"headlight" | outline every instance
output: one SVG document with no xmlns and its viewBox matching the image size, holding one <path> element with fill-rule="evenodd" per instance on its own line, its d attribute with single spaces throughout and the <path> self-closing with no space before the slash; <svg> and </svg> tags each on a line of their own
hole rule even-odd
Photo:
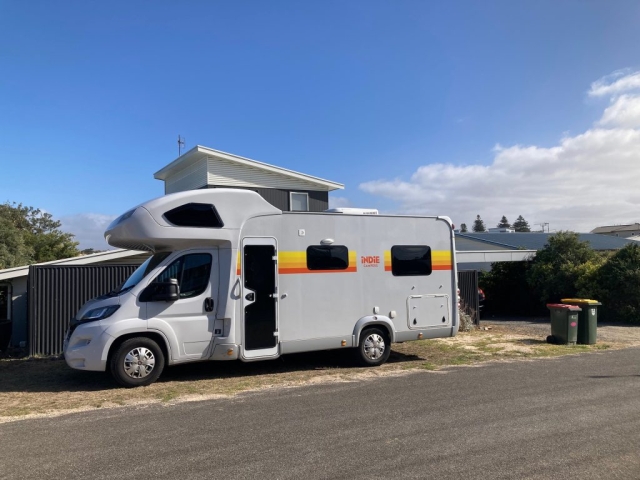
<svg viewBox="0 0 640 480">
<path fill-rule="evenodd" d="M 112 305 L 110 306 L 102 307 L 90 310 L 79 320 L 82 322 L 87 322 L 101 320 L 107 318 L 117 311 L 120 305 Z"/>
</svg>

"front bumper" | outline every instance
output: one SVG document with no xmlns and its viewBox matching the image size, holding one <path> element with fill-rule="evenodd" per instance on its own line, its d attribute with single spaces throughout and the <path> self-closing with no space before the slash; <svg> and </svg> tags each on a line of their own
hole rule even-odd
<svg viewBox="0 0 640 480">
<path fill-rule="evenodd" d="M 108 350 L 114 338 L 106 333 L 104 326 L 87 324 L 79 326 L 74 330 L 72 334 L 65 337 L 64 346 L 64 357 L 67 364 L 72 368 L 81 370 L 96 371 L 105 371 L 106 367 Z"/>
</svg>

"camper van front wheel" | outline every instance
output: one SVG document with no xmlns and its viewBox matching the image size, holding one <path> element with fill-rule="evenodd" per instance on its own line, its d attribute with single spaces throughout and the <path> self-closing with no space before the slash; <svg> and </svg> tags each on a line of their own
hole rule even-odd
<svg viewBox="0 0 640 480">
<path fill-rule="evenodd" d="M 110 367 L 110 371 L 116 382 L 123 386 L 128 387 L 146 386 L 154 382 L 160 375 L 164 367 L 165 359 L 162 351 L 156 342 L 146 337 L 136 337 L 124 341 L 117 349 L 111 357 Z"/>
<path fill-rule="evenodd" d="M 361 365 L 368 366 L 376 366 L 385 363 L 389 357 L 390 353 L 390 342 L 387 333 L 379 328 L 374 327 L 363 330 L 360 336 L 360 340 L 357 352 L 358 352 L 357 359 Z"/>
</svg>

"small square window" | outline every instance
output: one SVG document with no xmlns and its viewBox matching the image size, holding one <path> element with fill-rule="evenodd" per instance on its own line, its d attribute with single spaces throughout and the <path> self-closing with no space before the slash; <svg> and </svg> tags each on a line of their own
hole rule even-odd
<svg viewBox="0 0 640 480">
<path fill-rule="evenodd" d="M 290 192 L 290 211 L 301 211 L 305 212 L 309 211 L 308 204 L 308 193 L 302 193 Z"/>
<path fill-rule="evenodd" d="M 429 246 L 411 245 L 405 245 L 401 246 L 394 246 L 391 248 L 392 266 L 392 274 L 395 276 L 410 276 L 429 275 L 432 273 L 431 250 Z"/>
</svg>

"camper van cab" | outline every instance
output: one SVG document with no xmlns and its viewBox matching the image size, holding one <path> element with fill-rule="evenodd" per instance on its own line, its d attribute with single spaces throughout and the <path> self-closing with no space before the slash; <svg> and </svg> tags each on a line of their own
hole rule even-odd
<svg viewBox="0 0 640 480">
<path fill-rule="evenodd" d="M 157 379 L 166 365 L 205 360 L 234 360 L 251 361 L 277 358 L 283 354 L 318 350 L 351 348 L 363 365 L 380 365 L 388 359 L 392 342 L 454 336 L 458 331 L 457 290 L 453 228 L 448 217 L 431 217 L 320 213 L 281 212 L 253 191 L 222 188 L 182 192 L 164 196 L 134 207 L 115 220 L 104 233 L 108 244 L 116 247 L 154 252 L 117 290 L 86 303 L 72 321 L 64 343 L 64 357 L 71 368 L 98 371 L 109 370 L 117 382 L 128 387 L 148 385 Z"/>
</svg>

